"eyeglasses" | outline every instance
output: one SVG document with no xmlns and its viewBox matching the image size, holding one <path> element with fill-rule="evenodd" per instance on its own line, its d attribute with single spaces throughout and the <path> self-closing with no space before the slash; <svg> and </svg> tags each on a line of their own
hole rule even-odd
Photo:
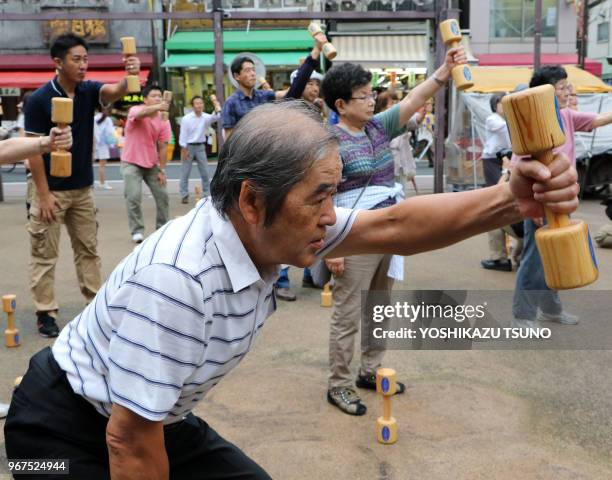
<svg viewBox="0 0 612 480">
<path fill-rule="evenodd" d="M 366 101 L 369 100 L 375 101 L 376 99 L 376 93 L 373 93 L 371 94 L 358 97 L 350 97 L 351 99 L 356 100 Z"/>
</svg>

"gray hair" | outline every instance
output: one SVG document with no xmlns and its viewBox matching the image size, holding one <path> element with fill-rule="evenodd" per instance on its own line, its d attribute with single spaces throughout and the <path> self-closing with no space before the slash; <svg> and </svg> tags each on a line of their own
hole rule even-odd
<svg viewBox="0 0 612 480">
<path fill-rule="evenodd" d="M 217 168 L 211 184 L 211 194 L 213 205 L 225 219 L 232 209 L 237 205 L 243 181 L 249 180 L 255 192 L 263 196 L 266 208 L 265 226 L 269 226 L 280 210 L 289 191 L 304 178 L 311 167 L 337 147 L 337 140 L 323 124 L 314 111 L 304 101 L 292 100 L 258 106 L 241 119 L 220 152 Z"/>
</svg>

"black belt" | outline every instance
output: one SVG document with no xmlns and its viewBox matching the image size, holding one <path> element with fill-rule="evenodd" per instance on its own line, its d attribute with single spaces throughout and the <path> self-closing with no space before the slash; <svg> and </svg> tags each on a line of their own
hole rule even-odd
<svg viewBox="0 0 612 480">
<path fill-rule="evenodd" d="M 188 143 L 188 145 L 192 145 L 196 146 L 199 145 L 203 145 L 206 143 L 204 142 L 200 142 L 198 143 Z"/>
</svg>

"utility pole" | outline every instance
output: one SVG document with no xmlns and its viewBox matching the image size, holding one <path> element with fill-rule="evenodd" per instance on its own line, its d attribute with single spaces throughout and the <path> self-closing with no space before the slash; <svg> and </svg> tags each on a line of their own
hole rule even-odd
<svg viewBox="0 0 612 480">
<path fill-rule="evenodd" d="M 223 48 L 223 28 L 222 24 L 223 18 L 223 12 L 221 0 L 213 0 L 213 21 L 215 53 L 214 75 L 216 96 L 221 105 L 225 103 L 224 92 L 224 81 L 225 70 L 223 60 L 224 55 Z M 222 125 L 222 121 L 217 121 L 217 152 L 219 152 L 223 144 Z"/>
<path fill-rule="evenodd" d="M 534 58 L 533 62 L 534 70 L 540 68 L 541 60 L 541 48 L 542 26 L 542 0 L 535 0 L 535 18 L 534 41 Z"/>
<path fill-rule="evenodd" d="M 434 143 L 435 147 L 434 156 L 434 193 L 444 193 L 444 163 L 445 149 L 444 142 L 447 134 L 446 128 L 449 123 L 448 118 L 448 112 L 446 106 L 450 87 L 446 86 L 439 89 L 435 97 L 435 122 Z M 436 20 L 434 29 L 435 41 L 435 63 L 436 67 L 442 65 L 445 59 L 446 53 L 446 47 L 442 40 L 438 26 L 444 20 L 453 18 L 458 19 L 460 12 L 456 9 L 444 8 L 441 2 L 436 2 Z"/>
</svg>

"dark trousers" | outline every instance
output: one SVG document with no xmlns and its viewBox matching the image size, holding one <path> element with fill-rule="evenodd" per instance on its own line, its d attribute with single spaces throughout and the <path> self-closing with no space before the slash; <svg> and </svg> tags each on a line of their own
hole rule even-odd
<svg viewBox="0 0 612 480">
<path fill-rule="evenodd" d="M 482 158 L 484 173 L 486 187 L 492 186 L 497 184 L 501 176 L 502 170 L 502 160 L 495 157 L 495 158 Z"/>
<path fill-rule="evenodd" d="M 38 478 L 64 480 L 69 478 L 93 480 L 110 479 L 108 452 L 105 440 L 105 433 L 108 419 L 97 412 L 91 404 L 73 392 L 64 372 L 53 358 L 51 349 L 47 347 L 32 357 L 28 370 L 19 386 L 14 392 L 4 430 L 7 459 L 69 459 L 69 475 L 18 475 L 19 479 Z M 164 428 L 165 444 L 170 470 L 170 478 L 179 480 L 238 479 L 271 479 L 266 472 L 234 445 L 226 441 L 198 417 L 190 413 L 184 420 Z"/>
</svg>

